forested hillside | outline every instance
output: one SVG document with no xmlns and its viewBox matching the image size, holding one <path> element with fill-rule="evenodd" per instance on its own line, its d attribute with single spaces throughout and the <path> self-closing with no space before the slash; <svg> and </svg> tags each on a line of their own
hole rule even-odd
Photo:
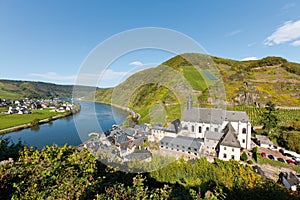
<svg viewBox="0 0 300 200">
<path fill-rule="evenodd" d="M 59 85 L 51 83 L 40 82 L 26 81 L 4 80 L 0 80 L 0 98 L 5 99 L 29 98 L 47 98 L 66 97 L 70 98 L 72 97 L 73 87 L 72 85 Z M 84 96 L 88 96 L 92 90 L 92 88 L 90 87 L 83 86 L 77 87 L 77 88 L 81 95 Z"/>
</svg>

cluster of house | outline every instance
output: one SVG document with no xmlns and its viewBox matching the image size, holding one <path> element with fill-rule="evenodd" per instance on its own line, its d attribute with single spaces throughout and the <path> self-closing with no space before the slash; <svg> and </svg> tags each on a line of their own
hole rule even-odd
<svg viewBox="0 0 300 200">
<path fill-rule="evenodd" d="M 31 114 L 31 110 L 48 108 L 51 109 L 56 112 L 64 112 L 68 110 L 72 110 L 74 108 L 74 104 L 70 102 L 57 99 L 32 99 L 24 98 L 26 99 L 18 100 L 14 100 L 10 101 L 2 100 L 0 102 L 1 107 L 8 107 L 7 115 L 8 114 Z"/>
<path fill-rule="evenodd" d="M 99 151 L 102 152 L 108 152 L 112 155 L 117 156 L 121 162 L 129 161 L 134 159 L 137 160 L 150 161 L 152 157 L 152 153 L 145 149 L 141 148 L 144 144 L 147 139 L 150 132 L 149 125 L 147 124 L 143 124 L 141 125 L 137 125 L 133 128 L 121 128 L 117 126 L 113 126 L 112 130 L 107 131 L 103 134 L 98 135 L 92 139 L 86 142 L 79 147 L 79 149 L 84 148 L 88 148 L 95 152 Z"/>
<path fill-rule="evenodd" d="M 191 102 L 188 102 L 188 107 L 184 111 L 181 122 L 179 119 L 172 121 L 168 128 L 160 126 L 151 127 L 147 124 L 141 125 L 137 125 L 133 128 L 116 128 L 90 141 L 84 144 L 85 147 L 91 147 L 95 150 L 104 145 L 106 149 L 111 148 L 111 152 L 113 152 L 126 161 L 136 157 L 149 159 L 152 153 L 143 151 L 138 154 L 136 153 L 146 140 L 153 143 L 158 142 L 160 150 L 168 150 L 197 157 L 201 155 L 210 155 L 225 160 L 240 160 L 240 156 L 241 148 L 246 149 L 251 149 L 251 123 L 246 113 L 237 111 L 228 111 L 220 109 L 202 108 L 192 108 Z M 139 157 L 138 155 L 144 155 Z"/>
</svg>

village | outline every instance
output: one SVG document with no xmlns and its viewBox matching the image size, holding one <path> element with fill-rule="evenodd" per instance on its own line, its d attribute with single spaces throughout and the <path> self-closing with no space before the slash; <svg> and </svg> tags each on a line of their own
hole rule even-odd
<svg viewBox="0 0 300 200">
<path fill-rule="evenodd" d="M 4 111 L 1 113 L 6 114 L 29 114 L 33 113 L 30 111 L 34 110 L 37 110 L 50 109 L 51 112 L 58 112 L 62 113 L 66 111 L 70 111 L 74 109 L 74 104 L 70 102 L 66 101 L 63 101 L 56 98 L 52 99 L 32 99 L 27 98 L 20 100 L 21 99 L 14 100 L 10 100 L 0 99 L 0 107 L 4 107 L 8 108 L 8 111 Z"/>
<path fill-rule="evenodd" d="M 191 100 L 189 99 L 181 120 L 177 119 L 171 122 L 168 128 L 158 125 L 153 125 L 147 124 L 136 125 L 132 128 L 124 128 L 114 125 L 112 129 L 102 134 L 92 133 L 89 136 L 96 136 L 79 146 L 79 149 L 88 148 L 95 152 L 105 152 L 113 156 L 115 161 L 123 163 L 133 160 L 144 161 L 149 162 L 155 153 L 168 156 L 190 160 L 205 157 L 211 162 L 216 158 L 226 161 L 233 160 L 250 164 L 252 165 L 255 172 L 265 177 L 274 179 L 274 172 L 281 183 L 289 189 L 295 191 L 300 184 L 300 176 L 291 171 L 281 171 L 279 168 L 270 172 L 266 169 L 264 172 L 259 166 L 251 164 L 252 162 L 246 162 L 248 157 L 251 158 L 255 148 L 258 149 L 258 153 L 264 158 L 275 160 L 293 165 L 300 165 L 300 155 L 276 146 L 271 142 L 267 136 L 259 135 L 251 136 L 252 125 L 246 112 L 236 111 L 229 111 L 221 109 L 209 108 L 193 108 Z M 246 154 L 246 160 L 242 155 Z"/>
</svg>

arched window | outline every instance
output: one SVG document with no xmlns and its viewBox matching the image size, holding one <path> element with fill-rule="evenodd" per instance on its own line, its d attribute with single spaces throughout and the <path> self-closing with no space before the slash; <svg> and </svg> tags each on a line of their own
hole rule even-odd
<svg viewBox="0 0 300 200">
<path fill-rule="evenodd" d="M 203 127 L 199 126 L 199 131 L 198 129 L 199 133 L 202 133 L 202 128 Z"/>
<path fill-rule="evenodd" d="M 243 128 L 242 131 L 243 134 L 246 134 L 246 128 Z"/>
<path fill-rule="evenodd" d="M 191 130 L 193 133 L 194 131 L 194 125 L 192 125 Z"/>
<path fill-rule="evenodd" d="M 209 131 L 209 127 L 206 127 L 206 131 Z"/>
</svg>

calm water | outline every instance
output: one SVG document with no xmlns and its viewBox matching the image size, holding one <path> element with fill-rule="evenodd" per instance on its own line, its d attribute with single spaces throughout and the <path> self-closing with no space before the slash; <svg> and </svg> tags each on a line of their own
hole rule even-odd
<svg viewBox="0 0 300 200">
<path fill-rule="evenodd" d="M 78 145 L 89 138 L 88 134 L 91 132 L 98 132 L 105 131 L 111 128 L 112 124 L 120 124 L 124 121 L 127 116 L 127 112 L 119 109 L 113 108 L 109 105 L 98 103 L 79 101 L 81 105 L 81 111 L 75 115 L 53 121 L 50 123 L 42 124 L 37 127 L 23 130 L 17 132 L 13 132 L 5 135 L 5 137 L 10 137 L 16 143 L 20 138 L 25 144 L 39 148 L 48 145 L 56 144 L 60 146 L 65 144 L 74 145 Z"/>
</svg>

